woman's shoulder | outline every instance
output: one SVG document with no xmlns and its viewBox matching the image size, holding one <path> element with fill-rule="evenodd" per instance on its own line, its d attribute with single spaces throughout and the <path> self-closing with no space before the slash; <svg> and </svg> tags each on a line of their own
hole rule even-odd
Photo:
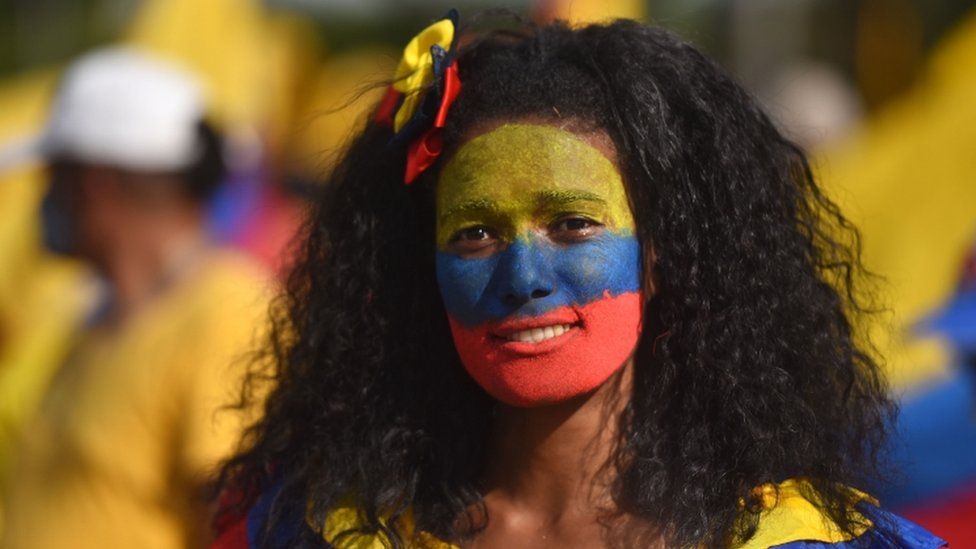
<svg viewBox="0 0 976 549">
<path fill-rule="evenodd" d="M 813 501 L 815 493 L 807 482 L 791 479 L 778 484 L 771 484 L 760 487 L 764 509 L 761 513 L 755 533 L 738 547 L 742 549 L 765 549 L 769 548 L 786 549 L 845 549 L 857 547 L 890 548 L 936 549 L 947 546 L 946 542 L 913 522 L 881 508 L 876 500 L 859 490 L 849 489 L 851 500 L 851 517 L 858 526 L 853 536 L 841 530 L 834 521 L 827 517 Z"/>
</svg>

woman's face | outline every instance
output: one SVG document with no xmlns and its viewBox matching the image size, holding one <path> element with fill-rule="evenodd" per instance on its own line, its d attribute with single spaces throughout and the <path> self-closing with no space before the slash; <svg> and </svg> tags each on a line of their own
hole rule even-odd
<svg viewBox="0 0 976 549">
<path fill-rule="evenodd" d="M 619 170 L 593 143 L 609 142 L 602 134 L 582 136 L 547 124 L 515 123 L 498 126 L 465 142 L 442 170 L 437 187 L 437 276 L 457 350 L 468 372 L 492 397 L 514 406 L 537 406 L 562 401 L 595 390 L 628 360 L 638 341 L 642 311 L 640 246 L 634 235 L 634 223 Z"/>
</svg>

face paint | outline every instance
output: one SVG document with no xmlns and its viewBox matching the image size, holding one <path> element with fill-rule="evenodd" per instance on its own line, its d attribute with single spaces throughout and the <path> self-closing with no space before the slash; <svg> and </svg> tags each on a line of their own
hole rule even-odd
<svg viewBox="0 0 976 549">
<path fill-rule="evenodd" d="M 640 247 L 634 235 L 634 221 L 619 172 L 601 152 L 573 133 L 546 125 L 512 124 L 498 127 L 465 143 L 441 172 L 437 190 L 437 276 L 457 350 L 469 374 L 494 398 L 515 406 L 537 406 L 564 400 L 595 390 L 626 362 L 636 345 L 640 331 L 642 303 Z"/>
</svg>

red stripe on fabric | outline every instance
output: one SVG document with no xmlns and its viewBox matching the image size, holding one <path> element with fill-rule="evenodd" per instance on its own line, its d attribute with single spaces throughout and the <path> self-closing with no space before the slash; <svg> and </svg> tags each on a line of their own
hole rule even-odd
<svg viewBox="0 0 976 549">
<path fill-rule="evenodd" d="M 936 498 L 928 502 L 900 510 L 902 515 L 925 528 L 937 534 L 950 543 L 952 548 L 969 546 L 964 544 L 976 542 L 976 482 L 971 482 L 966 485 Z"/>
<path fill-rule="evenodd" d="M 234 523 L 230 528 L 226 530 L 210 545 L 210 549 L 250 549 L 247 533 L 247 521 L 246 518 Z"/>
</svg>

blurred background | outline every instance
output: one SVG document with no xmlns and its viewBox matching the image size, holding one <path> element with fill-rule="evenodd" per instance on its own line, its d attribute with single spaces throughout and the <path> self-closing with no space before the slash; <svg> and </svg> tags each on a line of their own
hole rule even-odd
<svg viewBox="0 0 976 549">
<path fill-rule="evenodd" d="M 623 15 L 668 27 L 714 56 L 760 100 L 787 134 L 811 151 L 818 175 L 862 231 L 866 265 L 885 279 L 879 290 L 889 309 L 871 331 L 902 407 L 889 453 L 898 473 L 886 486 L 868 487 L 887 506 L 907 515 L 959 547 L 976 546 L 976 3 L 971 0 L 432 0 L 8 0 L 0 3 L 0 492 L 9 484 L 12 465 L 64 362 L 105 296 L 85 263 L 49 254 L 42 244 L 40 213 L 48 179 L 35 145 L 47 122 L 61 73 L 76 56 L 103 46 L 125 44 L 150 52 L 194 72 L 207 92 L 207 119 L 222 135 L 227 168 L 221 187 L 204 204 L 208 237 L 259 266 L 265 280 L 273 280 L 288 266 L 288 245 L 308 200 L 352 131 L 364 124 L 363 114 L 383 93 L 378 84 L 390 75 L 404 43 L 420 29 L 454 6 L 465 17 L 502 7 L 539 21 L 556 18 L 586 23 Z"/>
</svg>

